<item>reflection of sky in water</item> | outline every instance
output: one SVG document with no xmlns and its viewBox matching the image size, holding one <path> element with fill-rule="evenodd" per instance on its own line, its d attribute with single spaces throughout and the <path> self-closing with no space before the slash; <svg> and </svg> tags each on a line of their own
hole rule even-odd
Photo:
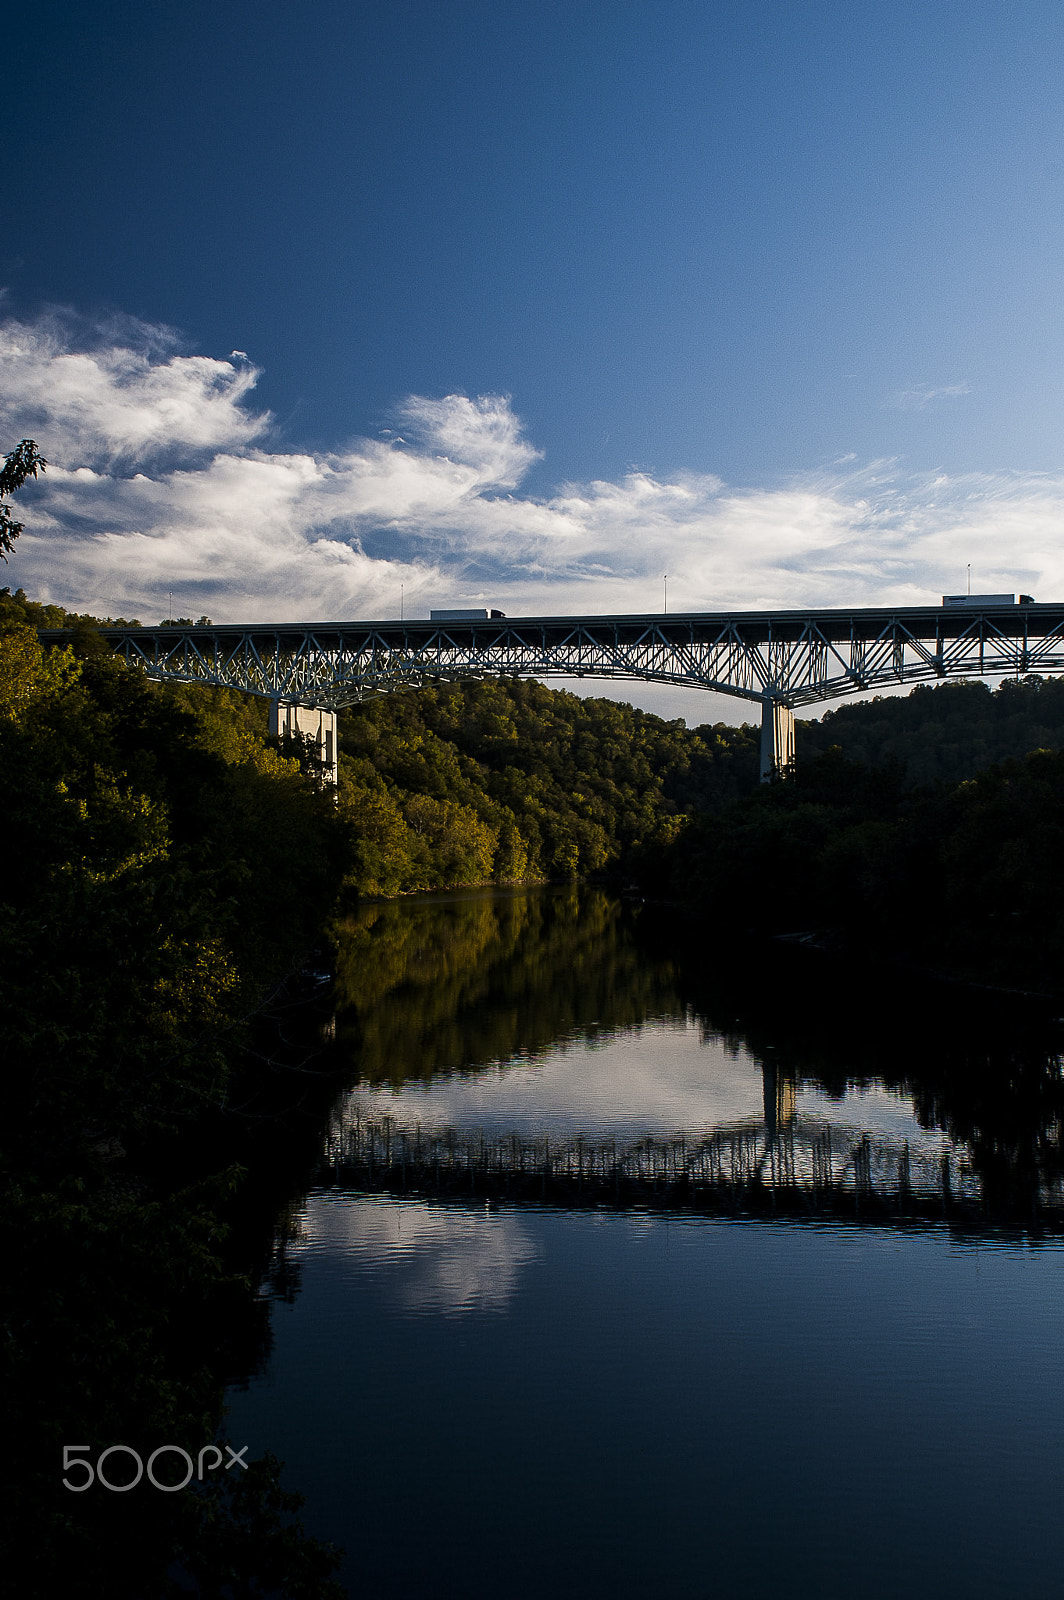
<svg viewBox="0 0 1064 1600">
<path fill-rule="evenodd" d="M 815 1089 L 803 1086 L 795 1092 L 795 1117 L 807 1123 L 850 1127 L 889 1138 L 906 1139 L 946 1150 L 952 1146 L 949 1137 L 941 1132 L 920 1128 L 910 1100 L 878 1085 L 848 1087 L 843 1100 L 833 1100 Z"/>
<path fill-rule="evenodd" d="M 482 1131 L 489 1136 L 516 1133 L 632 1139 L 644 1135 L 693 1134 L 764 1122 L 765 1086 L 761 1063 L 745 1048 L 733 1049 L 716 1036 L 705 1037 L 696 1018 L 656 1018 L 640 1027 L 593 1040 L 565 1038 L 552 1049 L 490 1065 L 474 1075 L 439 1076 L 429 1082 L 415 1081 L 402 1086 L 359 1086 L 350 1097 L 348 1111 L 371 1117 L 390 1116 L 402 1125 Z M 910 1100 L 877 1086 L 849 1088 L 841 1100 L 804 1085 L 793 1096 L 793 1111 L 801 1121 L 918 1145 L 947 1148 L 946 1137 L 921 1131 Z"/>
<path fill-rule="evenodd" d="M 299 1238 L 289 1249 L 294 1258 L 323 1254 L 349 1274 L 376 1279 L 397 1309 L 409 1313 L 503 1312 L 516 1288 L 522 1267 L 541 1253 L 520 1213 L 476 1208 L 447 1208 L 424 1203 L 405 1204 L 393 1199 L 358 1197 L 356 1204 L 344 1193 L 312 1193 L 300 1218 Z"/>
</svg>

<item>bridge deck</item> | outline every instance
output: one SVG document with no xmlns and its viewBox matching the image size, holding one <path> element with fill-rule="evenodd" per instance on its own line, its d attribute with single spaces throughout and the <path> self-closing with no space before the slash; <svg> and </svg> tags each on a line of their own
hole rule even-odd
<svg viewBox="0 0 1064 1600">
<path fill-rule="evenodd" d="M 453 621 L 395 620 L 283 622 L 275 623 L 101 627 L 101 634 L 114 643 L 132 633 L 189 637 L 202 642 L 214 637 L 231 641 L 247 637 L 276 640 L 291 648 L 310 635 L 335 646 L 368 637 L 385 637 L 395 644 L 433 639 L 440 635 L 485 643 L 516 632 L 561 640 L 572 637 L 574 631 L 602 639 L 642 637 L 649 628 L 671 639 L 713 639 L 728 630 L 752 645 L 806 638 L 811 628 L 831 642 L 843 643 L 855 638 L 869 643 L 880 637 L 885 627 L 900 623 L 916 637 L 962 638 L 977 620 L 1008 637 L 1041 636 L 1064 625 L 1064 603 L 976 607 L 911 607 L 774 609 L 738 611 L 514 617 Z M 69 630 L 41 630 L 42 638 L 57 639 L 69 636 Z"/>
<path fill-rule="evenodd" d="M 487 619 L 471 621 L 395 621 L 228 624 L 206 626 L 104 627 L 100 631 L 111 647 L 155 676 L 222 683 L 248 692 L 332 708 L 434 679 L 501 675 L 582 676 L 668 682 L 792 707 L 893 683 L 945 676 L 1064 671 L 1064 603 L 968 607 L 861 608 Z M 69 637 L 68 630 L 41 630 L 42 640 L 58 642 Z"/>
</svg>

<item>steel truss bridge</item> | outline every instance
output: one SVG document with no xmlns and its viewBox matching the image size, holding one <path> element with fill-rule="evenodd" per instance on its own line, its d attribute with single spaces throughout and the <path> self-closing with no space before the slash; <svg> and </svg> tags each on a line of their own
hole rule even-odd
<svg viewBox="0 0 1064 1600">
<path fill-rule="evenodd" d="M 370 697 L 443 681 L 512 675 L 648 681 L 707 690 L 758 702 L 762 708 L 762 777 L 794 760 L 794 709 L 853 693 L 956 676 L 1064 673 L 1064 604 L 973 604 L 967 606 L 480 619 L 476 620 L 132 627 L 102 627 L 101 634 L 115 652 L 157 680 L 216 684 L 268 698 L 274 703 L 272 727 L 311 734 L 335 764 L 335 712 Z M 41 630 L 42 642 L 63 642 L 68 630 Z"/>
</svg>

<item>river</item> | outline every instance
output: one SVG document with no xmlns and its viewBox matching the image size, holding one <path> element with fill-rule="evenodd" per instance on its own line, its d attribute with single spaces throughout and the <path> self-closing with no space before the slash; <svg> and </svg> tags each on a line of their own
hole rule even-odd
<svg viewBox="0 0 1064 1600">
<path fill-rule="evenodd" d="M 339 958 L 334 1046 L 349 1084 L 334 1106 L 310 1188 L 279 1225 L 272 1273 L 271 1346 L 258 1371 L 229 1393 L 229 1437 L 286 1460 L 286 1482 L 305 1493 L 307 1530 L 346 1547 L 343 1581 L 359 1600 L 543 1595 L 589 1599 L 677 1587 L 702 1596 L 1044 1596 L 1059 1592 L 1059 1510 L 1064 1494 L 1064 1214 L 1060 1025 L 1045 1006 L 948 990 L 900 971 L 872 974 L 795 949 L 753 947 L 592 888 L 443 895 L 366 907 L 348 923 Z"/>
</svg>

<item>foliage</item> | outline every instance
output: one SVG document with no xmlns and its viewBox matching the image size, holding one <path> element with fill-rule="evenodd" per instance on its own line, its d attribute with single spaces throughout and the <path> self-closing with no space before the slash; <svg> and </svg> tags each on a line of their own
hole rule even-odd
<svg viewBox="0 0 1064 1600">
<path fill-rule="evenodd" d="M 262 1066 L 247 1050 L 243 1020 L 317 937 L 341 873 L 346 841 L 334 805 L 266 738 L 261 710 L 224 691 L 167 690 L 152 684 L 111 655 L 87 622 L 65 648 L 42 649 L 28 602 L 4 595 L 0 604 L 0 796 L 9 844 L 0 896 L 0 1055 L 6 1074 L 0 1165 L 11 1286 L 2 1347 L 10 1447 L 22 1470 L 3 1512 L 11 1530 L 33 1543 L 36 1592 L 139 1596 L 165 1592 L 174 1560 L 214 1591 L 230 1569 L 245 1593 L 331 1594 L 332 1555 L 301 1535 L 270 1463 L 230 1495 L 72 1496 L 59 1485 L 63 1442 L 179 1443 L 198 1451 L 221 1428 L 221 1346 L 251 1305 L 250 1286 L 239 1263 L 227 1258 L 226 1232 L 247 1185 L 242 1171 L 214 1154 L 212 1127 L 255 1092 Z"/>
<path fill-rule="evenodd" d="M 1022 757 L 1034 749 L 1064 747 L 1064 679 L 1048 679 L 1033 675 L 1020 679 L 1005 679 L 993 691 L 985 680 L 955 680 L 935 686 L 921 685 L 904 696 L 876 697 L 825 711 L 819 721 L 800 721 L 797 730 L 798 758 L 808 760 L 835 745 L 850 759 L 875 767 L 892 760 L 902 763 L 910 782 L 961 781 L 1002 760 Z"/>
<path fill-rule="evenodd" d="M 354 858 L 348 881 L 362 893 L 386 895 L 454 884 L 563 878 L 622 869 L 633 847 L 668 831 L 678 816 L 740 793 L 757 779 L 757 737 L 754 730 L 720 725 L 693 730 L 614 701 L 585 699 L 526 680 L 505 679 L 441 685 L 370 702 L 342 714 L 339 804 L 352 829 Z"/>
<path fill-rule="evenodd" d="M 38 473 L 46 471 L 47 463 L 38 451 L 35 442 L 30 439 L 23 439 L 14 451 L 7 454 L 0 469 L 0 559 L 6 561 L 25 525 L 14 519 L 11 508 L 5 497 L 20 490 L 29 478 L 37 479 Z"/>
<path fill-rule="evenodd" d="M 0 637 L 0 804 L 20 847 L 8 864 L 0 910 L 0 990 L 15 1037 L 8 1041 L 23 1066 L 20 1114 L 54 1116 L 63 1096 L 79 1097 L 90 1081 L 96 1116 L 117 1118 L 125 1132 L 192 1112 L 201 1097 L 224 1094 L 224 1076 L 217 1054 L 219 1033 L 314 939 L 340 870 L 342 841 L 333 809 L 254 728 L 254 715 L 236 695 L 161 691 L 110 655 L 42 652 L 31 630 L 15 626 Z M 26 971 L 44 976 L 26 991 Z"/>
<path fill-rule="evenodd" d="M 910 788 L 899 764 L 873 769 L 847 759 L 836 749 L 810 761 L 799 764 L 793 777 L 763 788 L 718 813 L 689 820 L 672 843 L 645 851 L 637 867 L 643 881 L 718 917 L 724 909 L 744 926 L 779 933 L 807 930 L 843 942 L 857 938 L 867 951 L 904 957 L 954 977 L 1032 989 L 1060 990 L 1064 955 L 1064 751 L 1037 751 L 991 768 L 964 783 Z"/>
<path fill-rule="evenodd" d="M 759 872 L 777 878 L 772 900 L 799 923 L 807 899 L 796 886 L 813 872 L 818 829 L 835 830 L 822 808 L 837 812 L 847 783 L 868 784 L 857 771 L 882 768 L 893 804 L 900 804 L 902 791 L 936 779 L 957 783 L 1004 759 L 1025 757 L 1032 749 L 1064 747 L 1064 681 L 1030 677 L 991 689 L 985 683 L 959 681 L 839 707 L 797 727 L 802 812 L 769 820 L 778 801 L 758 796 L 759 729 L 749 725 L 688 728 L 611 701 L 580 699 L 533 682 L 507 679 L 441 685 L 368 703 L 344 713 L 341 722 L 341 807 L 351 826 L 353 857 L 347 881 L 362 893 L 388 895 L 460 883 L 522 881 L 634 870 L 689 827 L 704 856 L 722 823 L 711 821 L 744 796 L 751 827 L 762 828 Z M 867 850 L 885 835 L 882 803 L 868 815 Z M 856 837 L 838 845 L 831 871 L 845 879 L 847 853 L 856 849 Z M 871 798 L 849 797 L 858 812 Z M 739 877 L 737 868 L 724 874 L 733 886 Z"/>
</svg>

